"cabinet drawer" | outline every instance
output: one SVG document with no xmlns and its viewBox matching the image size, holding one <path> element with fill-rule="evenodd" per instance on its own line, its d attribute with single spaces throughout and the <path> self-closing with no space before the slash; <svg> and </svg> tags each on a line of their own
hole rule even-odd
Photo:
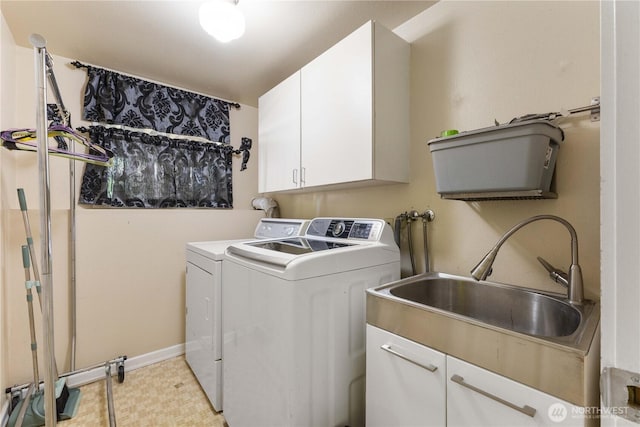
<svg viewBox="0 0 640 427">
<path fill-rule="evenodd" d="M 367 362 L 366 391 L 366 426 L 443 426 L 446 422 L 446 355 L 373 326 L 367 324 L 367 345 L 366 358 Z"/>
<path fill-rule="evenodd" d="M 584 426 L 584 420 L 576 406 L 552 396 L 453 357 L 447 355 L 447 426 L 476 426 L 480 425 L 503 426 Z"/>
</svg>

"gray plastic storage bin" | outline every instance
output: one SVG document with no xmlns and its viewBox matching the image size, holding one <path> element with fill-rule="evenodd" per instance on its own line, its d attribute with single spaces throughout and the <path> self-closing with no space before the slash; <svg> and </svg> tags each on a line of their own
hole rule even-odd
<svg viewBox="0 0 640 427">
<path fill-rule="evenodd" d="M 530 198 L 555 197 L 549 194 L 559 144 L 563 139 L 563 131 L 545 120 L 501 125 L 434 139 L 428 142 L 432 157 L 435 174 L 437 191 L 444 198 L 453 198 L 467 200 L 510 198 Z"/>
</svg>

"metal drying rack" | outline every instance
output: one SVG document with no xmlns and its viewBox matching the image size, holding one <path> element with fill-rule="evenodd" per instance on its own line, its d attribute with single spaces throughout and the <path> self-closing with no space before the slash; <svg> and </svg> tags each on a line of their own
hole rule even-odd
<svg viewBox="0 0 640 427">
<path fill-rule="evenodd" d="M 47 51 L 45 38 L 38 34 L 32 34 L 29 39 L 34 48 L 37 108 L 36 113 L 36 128 L 40 206 L 41 252 L 42 264 L 40 278 L 42 293 L 42 331 L 43 329 L 45 423 L 46 427 L 54 426 L 57 422 L 56 395 L 55 386 L 58 376 L 55 358 L 53 316 L 51 218 L 49 160 L 48 149 L 47 84 L 48 79 L 65 125 L 69 125 L 69 113 L 65 108 L 53 70 L 51 58 Z M 96 367 L 75 371 L 76 337 L 76 275 L 75 178 L 75 159 L 69 159 L 70 185 L 70 232 L 69 237 L 70 255 L 71 360 L 69 373 L 62 375 L 67 376 L 77 373 L 85 372 Z M 121 356 L 97 366 L 105 366 L 109 419 L 110 427 L 116 426 L 111 387 L 111 365 L 116 363 L 119 383 L 124 380 L 124 362 L 127 356 Z M 71 150 L 75 150 L 72 144 Z"/>
</svg>

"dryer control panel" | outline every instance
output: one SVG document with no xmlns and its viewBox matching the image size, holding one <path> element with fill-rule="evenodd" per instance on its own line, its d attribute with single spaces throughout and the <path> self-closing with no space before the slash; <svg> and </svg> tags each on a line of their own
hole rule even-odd
<svg viewBox="0 0 640 427">
<path fill-rule="evenodd" d="M 254 234 L 256 238 L 262 239 L 275 238 L 299 236 L 304 235 L 306 226 L 308 225 L 308 220 L 290 219 L 284 219 L 264 218 L 259 221 Z"/>
<path fill-rule="evenodd" d="M 381 235 L 385 224 L 383 220 L 373 219 L 335 218 L 315 218 L 310 224 L 307 230 L 307 236 L 314 236 L 347 239 L 354 239 L 374 241 L 378 241 Z"/>
</svg>

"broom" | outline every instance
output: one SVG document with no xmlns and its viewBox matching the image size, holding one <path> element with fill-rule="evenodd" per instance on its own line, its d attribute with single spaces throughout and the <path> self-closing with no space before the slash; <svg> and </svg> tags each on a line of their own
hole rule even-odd
<svg viewBox="0 0 640 427">
<path fill-rule="evenodd" d="M 25 229 L 27 244 L 26 249 L 23 245 L 23 263 L 27 277 L 27 286 L 29 295 L 31 286 L 35 285 L 38 294 L 40 307 L 42 310 L 42 304 L 40 296 L 41 289 L 40 284 L 39 272 L 36 260 L 35 252 L 28 214 L 26 199 L 23 188 L 19 188 L 17 191 Z M 68 419 L 75 415 L 79 401 L 80 389 L 69 389 L 66 383 L 66 379 L 60 379 L 58 375 L 57 366 L 57 361 L 54 365 L 54 375 L 56 379 L 55 389 L 56 401 L 56 411 L 58 420 Z M 36 392 L 29 406 L 25 420 L 33 416 L 32 418 L 37 419 L 42 415 L 42 423 L 28 424 L 36 426 L 44 424 L 44 415 L 42 393 Z M 35 330 L 32 336 L 32 352 L 34 360 L 34 384 L 39 384 L 37 369 L 37 360 L 35 338 Z M 28 275 L 30 263 L 34 274 L 34 282 L 30 281 Z M 33 311 L 31 305 L 30 310 L 30 321 L 33 323 L 32 315 Z M 31 263 L 28 262 L 30 257 Z"/>
</svg>

